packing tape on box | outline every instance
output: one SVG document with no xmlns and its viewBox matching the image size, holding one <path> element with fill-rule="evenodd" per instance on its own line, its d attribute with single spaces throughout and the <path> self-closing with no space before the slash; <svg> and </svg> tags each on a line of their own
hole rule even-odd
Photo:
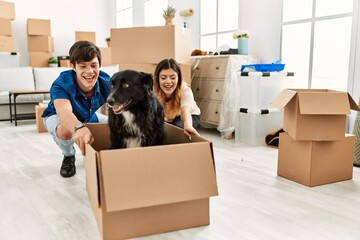
<svg viewBox="0 0 360 240">
<path fill-rule="evenodd" d="M 179 15 L 183 17 L 188 17 L 193 15 L 193 9 L 189 8 L 190 9 L 184 9 L 179 12 Z"/>
</svg>

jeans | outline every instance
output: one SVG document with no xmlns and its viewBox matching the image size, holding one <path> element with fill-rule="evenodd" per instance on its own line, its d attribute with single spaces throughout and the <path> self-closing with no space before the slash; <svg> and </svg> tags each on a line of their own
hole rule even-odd
<svg viewBox="0 0 360 240">
<path fill-rule="evenodd" d="M 56 130 L 58 125 L 59 125 L 59 121 L 57 115 L 53 115 L 45 118 L 43 118 L 44 126 L 47 130 L 52 136 L 55 142 L 59 147 L 61 149 L 64 156 L 71 156 L 75 155 L 74 140 L 73 138 L 67 140 L 63 140 L 59 138 L 56 134 Z M 96 114 L 99 121 L 100 122 L 108 122 L 108 117 L 105 115 L 98 113 L 94 113 Z"/>
<path fill-rule="evenodd" d="M 176 126 L 180 128 L 184 128 L 183 123 L 180 116 L 176 117 L 173 121 L 174 122 L 168 122 L 171 124 Z M 198 128 L 197 127 L 200 121 L 200 119 L 199 115 L 192 115 L 192 124 L 194 128 Z"/>
</svg>

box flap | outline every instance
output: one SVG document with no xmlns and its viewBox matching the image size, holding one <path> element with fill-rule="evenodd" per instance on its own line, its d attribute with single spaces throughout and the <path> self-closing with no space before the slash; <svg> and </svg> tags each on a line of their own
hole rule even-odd
<svg viewBox="0 0 360 240">
<path fill-rule="evenodd" d="M 333 115 L 343 115 L 350 114 L 350 108 L 348 95 L 346 92 L 342 92 L 327 90 L 315 90 L 300 91 L 298 93 L 300 114 Z"/>
<path fill-rule="evenodd" d="M 99 178 L 98 174 L 97 159 L 97 152 L 93 149 L 91 145 L 87 144 L 85 146 L 86 150 L 86 154 L 84 157 L 84 166 L 86 174 L 86 186 L 92 206 L 93 208 L 97 208 L 100 207 L 100 203 L 99 184 L 98 180 Z"/>
<path fill-rule="evenodd" d="M 99 151 L 105 149 L 109 149 L 111 145 L 110 140 L 110 136 L 109 138 L 110 133 L 110 129 L 109 128 L 108 123 L 87 123 L 86 126 L 88 127 L 92 134 L 94 138 L 94 143 L 93 141 L 92 147 L 97 151 Z"/>
<path fill-rule="evenodd" d="M 273 106 L 279 109 L 283 109 L 288 103 L 296 94 L 297 92 L 295 90 L 289 89 L 284 89 L 271 104 Z"/>
<path fill-rule="evenodd" d="M 101 165 L 101 172 L 103 181 L 106 211 L 114 211 L 153 206 L 210 197 L 218 194 L 213 159 L 210 142 L 199 142 L 187 144 L 175 144 L 160 146 L 128 149 L 108 150 L 100 151 Z"/>
<path fill-rule="evenodd" d="M 358 105 L 353 99 L 349 93 L 348 92 L 348 97 L 350 105 L 350 107 L 351 109 L 356 111 L 360 111 L 360 109 Z"/>
</svg>

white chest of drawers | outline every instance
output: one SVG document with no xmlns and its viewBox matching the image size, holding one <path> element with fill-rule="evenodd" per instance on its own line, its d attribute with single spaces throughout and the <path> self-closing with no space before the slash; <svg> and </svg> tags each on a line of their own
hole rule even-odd
<svg viewBox="0 0 360 240">
<path fill-rule="evenodd" d="M 205 127 L 212 128 L 217 128 L 220 132 L 224 132 L 225 134 L 234 132 L 235 126 L 235 118 L 238 105 L 240 86 L 237 78 L 237 74 L 243 64 L 248 64 L 259 63 L 259 58 L 257 57 L 246 55 L 217 55 L 215 56 L 197 56 L 191 58 L 192 76 L 192 82 L 191 86 L 194 94 L 195 99 L 201 111 L 200 124 Z"/>
</svg>

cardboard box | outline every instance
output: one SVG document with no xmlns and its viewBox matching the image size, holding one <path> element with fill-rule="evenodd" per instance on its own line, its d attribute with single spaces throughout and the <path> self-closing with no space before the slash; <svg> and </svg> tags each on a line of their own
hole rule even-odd
<svg viewBox="0 0 360 240">
<path fill-rule="evenodd" d="M 113 65 L 111 63 L 111 49 L 109 48 L 100 48 L 101 54 L 101 65 L 104 66 L 109 66 Z"/>
<path fill-rule="evenodd" d="M 145 63 L 139 64 L 141 63 L 136 64 L 123 63 L 119 64 L 120 70 L 125 70 L 130 69 L 138 71 L 140 71 L 152 74 L 154 75 L 155 69 L 157 65 L 157 63 Z M 189 64 L 185 64 L 179 63 L 180 68 L 182 73 L 182 79 L 191 86 L 191 65 Z"/>
<path fill-rule="evenodd" d="M 49 67 L 49 63 L 48 62 L 49 58 L 53 57 L 53 53 L 43 52 L 29 52 L 30 65 L 33 67 Z"/>
<path fill-rule="evenodd" d="M 42 133 L 47 132 L 47 131 L 44 126 L 43 120 L 42 116 L 41 118 L 43 112 L 45 108 L 38 105 L 36 105 L 35 108 L 36 123 L 37 131 L 38 133 Z"/>
<path fill-rule="evenodd" d="M 213 154 L 212 143 L 198 136 L 194 136 L 191 143 L 183 133 L 182 129 L 166 124 L 167 141 L 166 145 L 140 148 L 109 150 L 109 126 L 105 123 L 87 124 L 95 139 L 92 145 L 86 144 L 86 154 L 84 158 L 84 163 L 86 174 L 86 185 L 92 207 L 103 239 L 125 239 L 200 226 L 209 225 L 209 197 L 218 195 Z"/>
<path fill-rule="evenodd" d="M 111 55 L 113 64 L 130 63 L 157 63 L 166 58 L 174 58 L 177 62 L 182 63 L 190 64 L 191 60 L 191 48 L 190 30 L 174 26 L 146 27 L 123 28 L 111 29 Z"/>
<path fill-rule="evenodd" d="M 29 35 L 28 38 L 28 51 L 31 52 L 54 52 L 54 48 L 53 37 L 49 36 L 41 35 Z"/>
<path fill-rule="evenodd" d="M 15 18 L 15 4 L 13 2 L 1 1 L 0 2 L 0 18 L 4 18 L 14 20 Z"/>
<path fill-rule="evenodd" d="M 351 113 L 351 109 L 353 110 L 360 111 L 359 107 L 348 93 L 324 89 L 285 89 L 280 94 L 272 103 L 273 106 L 279 109 L 284 109 L 284 117 L 283 128 L 293 139 L 298 140 L 325 141 L 329 141 L 344 140 L 344 136 L 346 124 L 346 115 Z"/>
<path fill-rule="evenodd" d="M 27 34 L 30 35 L 38 35 L 51 36 L 51 21 L 46 19 L 36 19 L 30 18 L 28 19 L 27 20 Z"/>
<path fill-rule="evenodd" d="M 0 52 L 16 52 L 14 39 L 13 36 L 8 36 L 0 35 Z"/>
<path fill-rule="evenodd" d="M 93 43 L 96 44 L 96 33 L 94 32 L 90 32 L 76 31 L 75 34 L 75 40 L 76 42 L 79 41 L 85 40 Z"/>
<path fill-rule="evenodd" d="M 346 135 L 343 141 L 295 141 L 286 133 L 280 133 L 280 138 L 278 154 L 278 166 L 277 173 L 278 175 L 288 179 L 310 187 L 320 185 L 346 180 L 352 179 L 353 171 L 354 147 L 355 139 L 355 135 Z"/>
<path fill-rule="evenodd" d="M 12 28 L 11 21 L 10 19 L 0 18 L 0 35 L 11 36 L 12 34 Z"/>
</svg>

